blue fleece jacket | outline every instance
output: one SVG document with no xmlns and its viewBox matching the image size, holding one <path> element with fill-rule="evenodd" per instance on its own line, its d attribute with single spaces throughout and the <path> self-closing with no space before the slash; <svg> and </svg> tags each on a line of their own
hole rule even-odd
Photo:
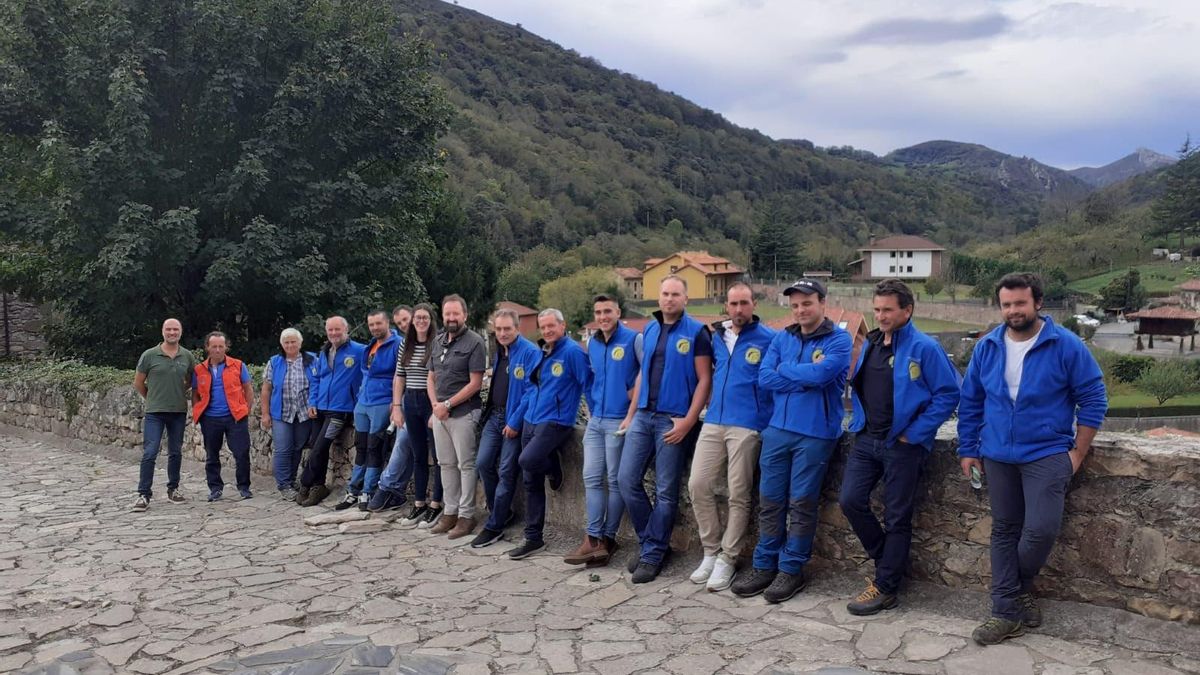
<svg viewBox="0 0 1200 675">
<path fill-rule="evenodd" d="M 272 379 L 272 386 L 269 407 L 271 418 L 277 420 L 282 420 L 283 408 L 284 381 L 287 371 L 287 364 L 286 357 L 281 354 L 275 354 L 270 360 Z M 308 382 L 309 390 L 311 393 L 317 378 L 317 355 L 311 352 L 302 352 L 300 356 L 304 365 L 303 369 Z"/>
<path fill-rule="evenodd" d="M 505 425 L 517 431 L 521 430 L 525 410 L 524 403 L 525 392 L 530 388 L 530 378 L 541 358 L 541 351 L 534 343 L 519 335 L 509 347 L 508 358 L 508 379 L 507 406 L 505 412 Z M 492 365 L 494 373 L 499 360 L 499 350 L 503 347 L 498 347 Z"/>
<path fill-rule="evenodd" d="M 333 364 L 329 363 L 329 352 L 332 346 L 327 343 L 317 355 L 317 371 L 315 385 L 310 387 L 309 406 L 321 411 L 336 412 L 352 412 L 358 399 L 359 390 L 362 382 L 361 362 L 366 348 L 363 344 L 351 340 L 341 346 L 336 352 Z"/>
<path fill-rule="evenodd" d="M 606 419 L 621 419 L 625 417 L 630 405 L 630 393 L 635 385 L 641 363 L 638 356 L 636 344 L 640 336 L 638 332 L 618 323 L 610 339 L 605 341 L 603 333 L 598 331 L 588 342 L 587 349 L 594 380 L 585 395 L 590 416 Z"/>
<path fill-rule="evenodd" d="M 775 335 L 759 370 L 759 385 L 773 393 L 774 406 L 769 425 L 790 432 L 826 439 L 835 439 L 841 436 L 844 413 L 842 398 L 853 345 L 850 335 L 827 319 L 807 337 L 796 323 Z"/>
<path fill-rule="evenodd" d="M 1054 324 L 1049 316 L 1042 316 L 1045 325 L 1025 356 L 1016 402 L 1011 399 L 1005 378 L 1006 350 L 1004 342 L 1005 326 L 1000 325 L 976 343 L 962 387 L 958 417 L 959 453 L 961 457 L 983 457 L 1006 463 L 1028 463 L 1074 447 L 1074 424 L 1096 428 L 1101 427 L 1107 408 L 1107 396 L 1100 367 L 1082 341 L 1072 332 Z"/>
<path fill-rule="evenodd" d="M 582 347 L 565 335 L 555 342 L 550 352 L 546 354 L 543 345 L 542 357 L 531 375 L 531 386 L 527 388 L 524 397 L 524 421 L 531 424 L 550 422 L 571 426 L 575 424 L 583 392 L 590 386 L 592 375 L 587 356 Z"/>
<path fill-rule="evenodd" d="M 921 332 L 909 321 L 892 335 L 893 361 L 893 412 L 891 429 L 886 442 L 892 444 L 902 435 L 911 444 L 921 446 L 927 451 L 932 449 L 937 430 L 950 417 L 958 403 L 961 377 L 945 352 L 937 341 Z M 863 348 L 854 369 L 854 384 L 851 388 L 853 412 L 849 430 L 857 434 L 867 425 L 865 410 L 856 390 L 867 354 L 874 346 L 874 338 L 879 331 L 874 331 Z"/>
<path fill-rule="evenodd" d="M 759 386 L 759 370 L 764 357 L 777 331 L 763 324 L 756 315 L 752 322 L 742 327 L 731 353 L 726 345 L 724 334 L 729 329 L 723 321 L 712 324 L 713 335 L 712 339 L 714 364 L 713 387 L 704 422 L 745 428 L 760 431 L 768 425 L 772 411 L 772 398 L 770 390 Z"/>
<path fill-rule="evenodd" d="M 360 387 L 359 400 L 367 406 L 389 405 L 392 401 L 392 388 L 396 370 L 396 362 L 399 349 L 403 341 L 393 328 L 383 340 L 372 339 L 365 347 L 361 361 L 362 381 Z M 374 355 L 370 357 L 370 350 L 377 342 L 380 343 Z"/>
</svg>

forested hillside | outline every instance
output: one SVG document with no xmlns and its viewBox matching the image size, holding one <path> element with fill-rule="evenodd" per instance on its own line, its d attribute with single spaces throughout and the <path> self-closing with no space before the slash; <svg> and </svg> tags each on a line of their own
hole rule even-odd
<svg viewBox="0 0 1200 675">
<path fill-rule="evenodd" d="M 620 74 L 519 28 L 437 0 L 406 0 L 395 3 L 401 30 L 429 39 L 443 59 L 439 72 L 459 113 L 445 142 L 452 187 L 461 193 L 472 218 L 486 220 L 496 244 L 505 251 L 521 251 L 540 243 L 562 250 L 584 244 L 622 264 L 638 264 L 645 250 L 630 233 L 650 228 L 659 238 L 672 220 L 680 221 L 666 236 L 681 245 L 694 236 L 719 249 L 723 238 L 747 247 L 764 218 L 777 218 L 794 225 L 803 249 L 798 264 L 844 264 L 871 233 L 923 233 L 951 246 L 1016 234 L 1012 198 L 1024 212 L 1038 214 L 1039 203 L 1024 194 L 1005 200 L 842 149 L 822 150 L 804 142 L 777 142 L 630 75 Z"/>
</svg>

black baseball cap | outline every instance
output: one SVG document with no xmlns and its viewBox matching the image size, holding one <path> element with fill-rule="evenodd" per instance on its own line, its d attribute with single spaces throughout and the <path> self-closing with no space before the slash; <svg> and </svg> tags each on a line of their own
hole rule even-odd
<svg viewBox="0 0 1200 675">
<path fill-rule="evenodd" d="M 805 278 L 797 281 L 783 291 L 784 296 L 789 296 L 794 293 L 798 293 L 810 294 L 817 293 L 822 299 L 828 294 L 825 287 L 820 281 Z"/>
</svg>

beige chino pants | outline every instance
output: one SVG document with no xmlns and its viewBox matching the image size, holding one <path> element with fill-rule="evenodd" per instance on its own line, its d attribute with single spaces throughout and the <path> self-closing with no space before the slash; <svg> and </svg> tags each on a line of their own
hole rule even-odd
<svg viewBox="0 0 1200 675">
<path fill-rule="evenodd" d="M 439 420 L 436 416 L 431 419 L 436 453 L 441 473 L 445 514 L 468 518 L 474 518 L 477 478 L 476 463 L 477 447 L 476 424 L 481 412 L 477 409 L 466 415 Z"/>
<path fill-rule="evenodd" d="M 734 564 L 744 545 L 751 514 L 751 497 L 761 445 L 760 432 L 742 427 L 704 423 L 700 433 L 693 458 L 688 486 L 705 556 L 720 555 L 727 563 Z M 722 532 L 713 486 L 723 475 L 728 475 L 728 516 L 726 526 Z"/>
</svg>

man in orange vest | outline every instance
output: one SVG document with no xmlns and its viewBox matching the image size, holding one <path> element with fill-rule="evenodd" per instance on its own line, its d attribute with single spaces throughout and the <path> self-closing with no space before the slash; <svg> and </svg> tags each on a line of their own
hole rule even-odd
<svg viewBox="0 0 1200 675">
<path fill-rule="evenodd" d="M 206 360 L 195 366 L 191 383 L 193 395 L 193 417 L 200 427 L 206 454 L 205 466 L 207 483 L 210 491 L 208 502 L 221 500 L 224 485 L 221 475 L 220 452 L 223 443 L 227 443 L 236 463 L 235 471 L 238 490 L 243 500 L 253 497 L 250 488 L 250 456 L 249 413 L 254 401 L 250 373 L 243 362 L 227 355 L 227 336 L 219 331 L 213 331 L 205 337 Z"/>
</svg>

